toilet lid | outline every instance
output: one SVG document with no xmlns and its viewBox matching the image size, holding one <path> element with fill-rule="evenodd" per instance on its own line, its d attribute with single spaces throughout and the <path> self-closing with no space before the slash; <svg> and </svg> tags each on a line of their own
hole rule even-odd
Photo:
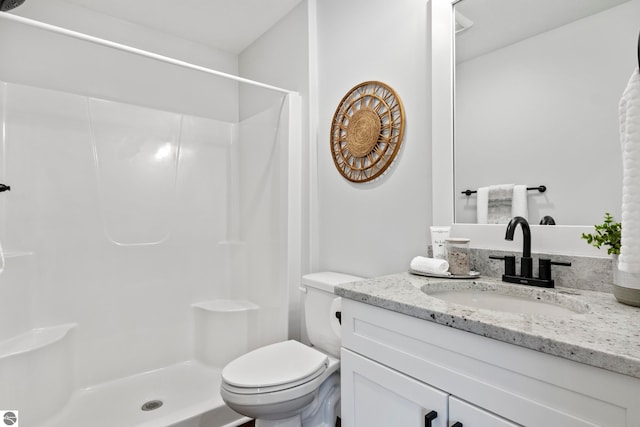
<svg viewBox="0 0 640 427">
<path fill-rule="evenodd" d="M 291 340 L 262 347 L 241 356 L 228 364 L 222 371 L 222 378 L 225 383 L 232 386 L 246 388 L 261 388 L 304 383 L 300 380 L 310 380 L 321 374 L 327 368 L 329 360 L 326 355 L 295 340 Z"/>
</svg>

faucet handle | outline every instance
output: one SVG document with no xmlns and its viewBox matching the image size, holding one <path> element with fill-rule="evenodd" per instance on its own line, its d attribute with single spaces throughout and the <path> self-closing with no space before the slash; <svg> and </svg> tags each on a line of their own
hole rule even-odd
<svg viewBox="0 0 640 427">
<path fill-rule="evenodd" d="M 491 259 L 504 260 L 505 264 L 505 270 L 504 274 L 509 275 L 515 275 L 516 267 L 515 268 L 516 262 L 515 256 L 504 256 L 490 255 L 489 258 Z"/>
<path fill-rule="evenodd" d="M 551 265 L 566 266 L 571 266 L 571 262 L 551 261 L 550 259 L 546 259 L 540 258 L 539 261 L 539 278 L 543 280 L 551 280 Z"/>
</svg>

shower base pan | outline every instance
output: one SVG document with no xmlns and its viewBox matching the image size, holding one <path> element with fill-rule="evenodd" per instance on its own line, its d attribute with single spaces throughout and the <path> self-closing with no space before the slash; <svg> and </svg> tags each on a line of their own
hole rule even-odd
<svg viewBox="0 0 640 427">
<path fill-rule="evenodd" d="M 241 425 L 251 419 L 238 414 L 227 407 L 220 397 L 220 370 L 209 368 L 195 361 L 188 361 L 159 369 L 119 379 L 76 391 L 62 410 L 40 427 L 111 427 L 115 426 L 126 427 L 229 427 Z"/>
</svg>

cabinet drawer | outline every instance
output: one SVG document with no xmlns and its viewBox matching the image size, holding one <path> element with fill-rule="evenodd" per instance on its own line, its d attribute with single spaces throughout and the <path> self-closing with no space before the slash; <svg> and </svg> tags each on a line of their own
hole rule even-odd
<svg viewBox="0 0 640 427">
<path fill-rule="evenodd" d="M 603 426 L 640 427 L 640 380 L 630 377 L 477 335 L 351 300 L 345 298 L 343 302 L 342 325 L 342 346 L 349 349 L 489 411 L 526 426 L 561 425 L 565 427 Z"/>
</svg>

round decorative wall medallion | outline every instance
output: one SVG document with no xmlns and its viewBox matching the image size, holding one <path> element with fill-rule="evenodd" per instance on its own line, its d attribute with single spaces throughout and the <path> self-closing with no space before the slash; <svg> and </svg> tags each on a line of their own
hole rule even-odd
<svg viewBox="0 0 640 427">
<path fill-rule="evenodd" d="M 369 81 L 358 84 L 344 96 L 337 108 L 332 121 L 330 137 L 331 151 L 335 166 L 346 179 L 353 182 L 367 182 L 379 177 L 390 166 L 398 152 L 403 138 L 405 117 L 403 105 L 400 99 L 392 88 L 381 82 Z"/>
</svg>

